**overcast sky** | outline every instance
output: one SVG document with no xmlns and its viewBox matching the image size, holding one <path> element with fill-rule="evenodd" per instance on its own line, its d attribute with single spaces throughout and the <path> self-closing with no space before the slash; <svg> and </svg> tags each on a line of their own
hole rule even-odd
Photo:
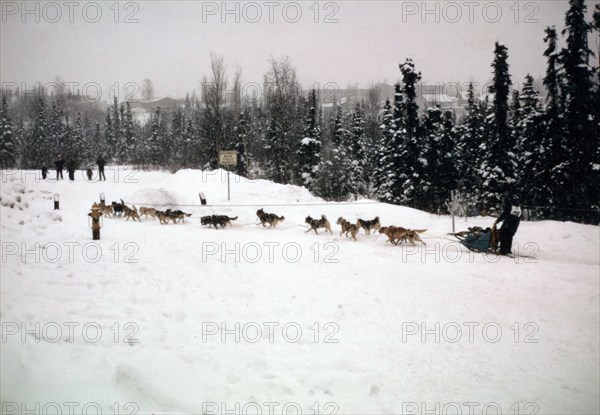
<svg viewBox="0 0 600 415">
<path fill-rule="evenodd" d="M 555 25 L 561 31 L 568 4 L 566 0 L 546 1 L 459 1 L 455 2 L 387 1 L 282 2 L 226 3 L 231 13 L 223 15 L 222 2 L 161 1 L 120 2 L 118 17 L 113 2 L 76 2 L 71 6 L 60 1 L 53 4 L 33 2 L 26 3 L 28 14 L 24 14 L 22 3 L 2 1 L 1 46 L 1 81 L 23 83 L 28 87 L 36 81 L 50 82 L 58 75 L 68 82 L 86 83 L 96 82 L 105 88 L 118 82 L 121 90 L 126 82 L 141 84 L 142 79 L 149 78 L 154 82 L 157 96 L 183 97 L 187 91 L 198 90 L 202 75 L 208 71 L 210 50 L 223 55 L 232 75 L 237 64 L 243 69 L 243 82 L 261 81 L 268 68 L 268 58 L 289 55 L 296 67 L 299 79 L 304 87 L 333 82 L 342 88 L 357 83 L 361 88 L 378 81 L 396 82 L 399 78 L 398 64 L 411 56 L 427 82 L 458 81 L 487 81 L 490 77 L 494 42 L 499 41 L 508 46 L 512 80 L 519 82 L 530 71 L 536 78 L 545 72 L 543 33 L 546 26 Z M 587 0 L 588 12 L 596 3 Z M 425 6 L 431 13 L 423 14 Z"/>
</svg>

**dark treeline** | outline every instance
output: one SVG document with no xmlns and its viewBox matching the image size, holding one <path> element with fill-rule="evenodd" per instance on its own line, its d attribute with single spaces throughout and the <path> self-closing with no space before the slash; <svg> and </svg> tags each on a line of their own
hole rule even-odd
<svg viewBox="0 0 600 415">
<path fill-rule="evenodd" d="M 100 155 L 111 162 L 152 169 L 218 168 L 218 150 L 237 149 L 239 157 L 235 170 L 239 175 L 306 186 L 315 194 L 332 201 L 369 196 L 385 202 L 401 204 L 433 212 L 444 212 L 451 189 L 466 195 L 478 211 L 495 211 L 507 194 L 518 196 L 520 205 L 536 207 L 537 217 L 589 222 L 597 220 L 600 201 L 600 87 L 587 37 L 594 30 L 600 32 L 600 5 L 596 5 L 593 21 L 587 23 L 585 0 L 571 0 L 562 34 L 567 47 L 559 48 L 560 35 L 553 26 L 545 30 L 547 68 L 543 83 L 548 95 L 542 102 L 531 75 L 527 75 L 520 90 L 515 90 L 509 73 L 508 48 L 496 42 L 492 65 L 493 79 L 485 99 L 477 99 L 473 85 L 469 85 L 468 104 L 463 118 L 438 106 L 419 108 L 416 93 L 421 74 L 409 58 L 399 66 L 402 81 L 395 86 L 395 94 L 382 104 L 378 87 L 371 88 L 367 97 L 352 107 L 321 105 L 317 91 L 302 92 L 290 59 L 270 60 L 261 99 L 242 98 L 240 70 L 230 85 L 222 57 L 211 55 L 211 71 L 203 80 L 201 97 L 188 96 L 184 105 L 169 109 L 155 108 L 147 123 L 136 121 L 129 102 L 115 102 L 105 108 L 78 95 L 36 95 L 36 99 L 13 97 L 9 105 L 3 95 L 0 117 L 0 164 L 5 168 L 48 168 L 59 155 L 82 168 L 93 164 Z"/>
</svg>

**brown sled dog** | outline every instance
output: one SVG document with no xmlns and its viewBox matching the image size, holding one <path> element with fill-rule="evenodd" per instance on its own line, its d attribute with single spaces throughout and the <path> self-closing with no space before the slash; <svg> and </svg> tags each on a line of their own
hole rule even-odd
<svg viewBox="0 0 600 415">
<path fill-rule="evenodd" d="M 341 237 L 344 232 L 346 237 L 349 237 L 348 234 L 350 233 L 350 238 L 351 236 L 354 241 L 357 241 L 356 236 L 358 232 L 359 228 L 356 224 L 353 224 L 346 220 L 342 217 L 339 217 L 336 223 L 341 226 L 341 230 L 340 235 Z"/>
<path fill-rule="evenodd" d="M 305 233 L 309 232 L 314 229 L 315 234 L 318 234 L 317 229 L 320 228 L 325 228 L 331 234 L 333 234 L 331 228 L 330 223 L 327 219 L 325 215 L 322 215 L 320 219 L 314 219 L 309 216 L 305 217 L 305 221 L 310 227 Z"/>
<path fill-rule="evenodd" d="M 263 209 L 262 208 L 256 211 L 256 213 L 263 227 L 268 223 L 270 227 L 276 227 L 278 223 L 286 219 L 284 218 L 286 217 L 282 216 L 280 217 L 275 214 L 271 213 L 265 213 Z"/>
<path fill-rule="evenodd" d="M 155 208 L 143 207 L 144 206 L 140 207 L 140 216 L 144 216 L 146 218 L 149 216 L 155 218 L 157 217 L 156 212 L 157 212 Z"/>
<path fill-rule="evenodd" d="M 110 217 L 114 216 L 114 212 L 113 207 L 112 205 L 106 205 L 103 201 L 100 205 L 100 209 L 104 216 L 106 217 Z"/>
<path fill-rule="evenodd" d="M 388 237 L 388 241 L 396 245 L 400 243 L 408 241 L 413 245 L 415 245 L 415 241 L 419 241 L 426 246 L 426 243 L 419 238 L 419 234 L 425 232 L 427 229 L 419 230 L 414 230 L 408 229 L 401 227 L 390 226 L 388 227 L 381 227 L 378 232 L 384 234 Z"/>
<path fill-rule="evenodd" d="M 135 205 L 131 205 L 134 207 L 130 208 L 126 205 L 123 205 L 123 215 L 127 218 L 127 222 L 130 218 L 135 222 L 136 219 L 141 222 L 141 219 Z"/>
<path fill-rule="evenodd" d="M 373 231 L 380 229 L 380 222 L 379 215 L 372 220 L 368 220 L 358 219 L 356 224 L 359 228 L 363 228 L 364 229 L 366 234 L 369 235 L 372 229 Z"/>
</svg>

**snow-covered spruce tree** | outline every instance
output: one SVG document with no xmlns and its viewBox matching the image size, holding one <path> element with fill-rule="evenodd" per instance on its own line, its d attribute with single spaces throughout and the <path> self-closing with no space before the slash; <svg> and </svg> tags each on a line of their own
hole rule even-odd
<svg viewBox="0 0 600 415">
<path fill-rule="evenodd" d="M 87 113 L 84 114 L 82 121 L 82 133 L 83 137 L 82 148 L 82 156 L 81 154 L 82 161 L 88 165 L 92 165 L 96 159 L 94 159 L 93 144 L 93 130 L 91 122 Z"/>
<path fill-rule="evenodd" d="M 61 154 L 64 160 L 67 149 L 64 140 L 66 133 L 66 128 L 63 122 L 64 116 L 65 116 L 61 109 L 57 100 L 53 100 L 52 103 L 49 130 L 50 137 L 49 138 L 52 144 L 52 148 L 53 150 L 51 156 L 57 157 Z"/>
<path fill-rule="evenodd" d="M 479 176 L 480 146 L 484 142 L 483 133 L 483 127 L 485 120 L 485 110 L 482 103 L 476 101 L 473 83 L 469 83 L 466 114 L 457 130 L 457 141 L 455 147 L 455 154 L 454 158 L 458 176 L 457 188 L 462 193 L 472 200 L 476 202 L 481 186 Z"/>
<path fill-rule="evenodd" d="M 348 149 L 350 165 L 349 179 L 350 191 L 355 197 L 365 195 L 367 186 L 366 167 L 366 145 L 365 138 L 363 109 L 358 102 L 352 115 L 352 129 L 348 137 L 349 140 Z"/>
<path fill-rule="evenodd" d="M 173 171 L 175 171 L 182 166 L 184 156 L 182 151 L 184 146 L 185 117 L 181 108 L 176 108 L 171 115 L 171 123 L 170 128 L 167 134 L 168 138 L 168 142 L 164 142 L 163 145 L 167 145 L 169 149 L 166 153 L 164 159 L 163 164 Z"/>
<path fill-rule="evenodd" d="M 367 92 L 367 96 L 363 104 L 365 124 L 364 128 L 365 136 L 366 159 L 365 172 L 368 188 L 367 192 L 370 198 L 375 196 L 375 186 L 372 181 L 374 177 L 374 171 L 377 165 L 378 150 L 381 132 L 380 99 L 380 90 L 378 85 L 372 85 Z"/>
<path fill-rule="evenodd" d="M 376 145 L 375 167 L 373 173 L 372 183 L 377 199 L 386 202 L 393 200 L 392 185 L 392 179 L 395 177 L 388 177 L 388 161 L 390 158 L 387 153 L 389 148 L 388 142 L 391 142 L 395 131 L 393 128 L 393 116 L 392 107 L 389 99 L 387 99 L 383 109 L 383 119 L 380 128 L 381 132 L 379 141 Z"/>
<path fill-rule="evenodd" d="M 527 205 L 535 205 L 548 202 L 544 199 L 547 192 L 545 188 L 548 184 L 545 180 L 544 174 L 545 164 L 544 160 L 546 150 L 543 146 L 542 135 L 544 129 L 542 111 L 539 104 L 539 94 L 535 89 L 533 76 L 527 74 L 520 96 L 521 105 L 519 111 L 519 119 L 514 128 L 517 141 L 518 166 L 517 171 L 517 187 L 520 191 L 520 203 Z"/>
<path fill-rule="evenodd" d="M 425 119 L 422 125 L 421 140 L 421 148 L 422 156 L 426 161 L 422 173 L 422 207 L 431 212 L 437 212 L 445 210 L 445 201 L 450 198 L 450 191 L 456 189 L 457 183 L 457 176 L 454 157 L 455 153 L 454 146 L 455 135 L 454 128 L 454 116 L 452 111 L 443 111 L 437 106 L 428 109 Z"/>
<path fill-rule="evenodd" d="M 248 130 L 250 115 L 245 109 L 239 115 L 237 124 L 234 130 L 236 138 L 235 150 L 237 151 L 237 162 L 235 170 L 236 174 L 244 177 L 248 177 L 247 146 L 246 144 L 247 140 Z"/>
<path fill-rule="evenodd" d="M 124 161 L 129 162 L 133 162 L 137 144 L 136 135 L 136 131 L 131 110 L 130 104 L 131 103 L 127 102 L 124 116 L 123 121 L 123 132 L 122 136 L 123 140 L 123 152 L 122 156 Z"/>
<path fill-rule="evenodd" d="M 27 138 L 26 151 L 26 159 L 23 167 L 38 169 L 43 166 L 52 167 L 52 156 L 53 144 L 51 140 L 46 115 L 46 103 L 43 95 L 39 94 L 36 105 L 36 114 L 31 126 L 26 137 Z"/>
<path fill-rule="evenodd" d="M 564 208 L 579 209 L 583 211 L 563 210 L 565 219 L 579 219 L 588 220 L 597 215 L 589 214 L 582 210 L 598 208 L 600 204 L 600 160 L 595 159 L 598 155 L 597 117 L 597 110 L 593 110 L 593 79 L 594 71 L 590 65 L 590 56 L 592 52 L 588 46 L 588 34 L 592 29 L 590 24 L 585 20 L 586 14 L 586 6 L 583 0 L 570 0 L 565 22 L 566 26 L 562 33 L 567 35 L 567 46 L 561 53 L 565 79 L 564 87 L 565 105 L 565 116 L 567 135 L 567 141 L 563 146 L 564 153 L 567 158 L 563 171 L 569 184 L 561 195 L 560 206 Z"/>
<path fill-rule="evenodd" d="M 304 137 L 301 142 L 298 152 L 298 159 L 302 180 L 302 184 L 310 190 L 315 190 L 320 168 L 321 160 L 321 144 L 320 129 L 317 123 L 317 103 L 315 90 L 311 90 L 309 94 L 308 103 L 308 113 L 304 133 Z"/>
<path fill-rule="evenodd" d="M 110 107 L 106 109 L 105 120 L 103 131 L 104 132 L 103 143 L 103 152 L 107 157 L 106 161 L 116 160 L 115 149 L 114 129 L 111 111 Z"/>
<path fill-rule="evenodd" d="M 63 156 L 66 161 L 72 160 L 75 161 L 79 165 L 83 160 L 83 153 L 84 135 L 83 126 L 80 113 L 78 111 L 73 129 L 67 125 L 64 141 L 64 150 Z"/>
<path fill-rule="evenodd" d="M 13 124 L 8 113 L 8 106 L 5 95 L 2 96 L 0 111 L 0 168 L 5 169 L 14 167 L 17 159 L 17 148 L 15 135 L 13 129 Z"/>
<path fill-rule="evenodd" d="M 266 132 L 265 140 L 265 147 L 266 153 L 264 157 L 267 177 L 276 182 L 281 183 L 289 183 L 290 173 L 286 170 L 287 163 L 282 162 L 282 158 L 286 157 L 286 154 L 290 154 L 286 151 L 287 147 L 285 144 L 285 133 L 282 129 L 276 118 L 272 117 L 269 122 L 268 128 Z"/>
<path fill-rule="evenodd" d="M 328 152 L 322 165 L 318 182 L 319 186 L 318 194 L 328 200 L 342 201 L 347 199 L 351 191 L 349 149 L 346 141 L 350 134 L 343 124 L 343 116 L 341 107 L 338 107 L 331 133 L 331 144 Z"/>
<path fill-rule="evenodd" d="M 423 160 L 423 164 L 420 175 L 421 183 L 421 197 L 420 204 L 423 209 L 432 212 L 436 210 L 436 190 L 435 183 L 437 179 L 438 171 L 439 141 L 441 137 L 442 123 L 442 111 L 439 105 L 427 109 L 425 116 L 421 124 L 420 139 L 419 144 L 421 156 Z"/>
<path fill-rule="evenodd" d="M 482 201 L 486 209 L 499 209 L 505 192 L 514 192 L 515 146 L 512 141 L 508 121 L 508 101 L 510 90 L 512 84 L 509 73 L 508 56 L 508 49 L 503 45 L 496 42 L 494 53 L 495 57 L 492 64 L 493 72 L 493 81 L 489 88 L 489 92 L 494 94 L 492 106 L 492 116 L 486 119 L 486 142 L 483 148 L 482 161 L 480 172 L 483 180 L 482 187 Z"/>
<path fill-rule="evenodd" d="M 96 122 L 94 130 L 93 147 L 93 156 L 92 160 L 95 161 L 101 157 L 108 161 L 108 154 L 106 142 L 100 123 L 101 122 Z"/>
<path fill-rule="evenodd" d="M 16 150 L 15 154 L 16 158 L 16 166 L 22 168 L 26 161 L 25 159 L 27 155 L 26 153 L 27 147 L 27 132 L 25 129 L 23 118 L 20 118 L 16 123 L 13 130 L 14 132 L 14 141 Z"/>
<path fill-rule="evenodd" d="M 147 138 L 142 150 L 145 155 L 145 163 L 155 168 L 159 166 L 163 160 L 161 147 L 161 143 L 164 135 L 163 122 L 160 107 L 157 107 L 154 113 L 151 117 L 147 134 Z"/>
<path fill-rule="evenodd" d="M 124 144 L 122 138 L 122 129 L 121 110 L 120 112 L 118 101 L 116 96 L 113 96 L 113 104 L 110 110 L 111 111 L 112 131 L 112 141 L 110 144 L 112 151 L 112 155 L 116 161 L 121 162 L 123 161 L 122 157 L 124 156 L 124 149 L 122 148 Z"/>
<path fill-rule="evenodd" d="M 545 182 L 544 191 L 539 194 L 539 205 L 546 206 L 559 206 L 562 202 L 562 196 L 570 185 L 566 174 L 563 170 L 565 158 L 562 147 L 566 144 L 564 114 L 564 97 L 562 93 L 562 81 L 563 77 L 561 73 L 560 56 L 557 45 L 557 33 L 555 27 L 546 27 L 544 41 L 547 45 L 544 55 L 547 59 L 547 68 L 543 82 L 547 91 L 547 95 L 543 117 L 542 147 L 545 151 L 545 157 L 541 159 L 542 164 L 540 181 Z M 560 218 L 560 212 L 554 212 L 548 208 L 543 211 L 545 216 Z"/>
<path fill-rule="evenodd" d="M 418 111 L 418 105 L 416 99 L 416 90 L 417 84 L 421 78 L 421 73 L 415 71 L 415 65 L 411 59 L 407 59 L 405 63 L 400 65 L 400 69 L 403 77 L 403 90 L 405 98 L 405 103 L 404 134 L 402 151 L 399 158 L 400 162 L 398 166 L 402 188 L 401 198 L 403 203 L 416 208 L 420 208 L 424 207 L 424 202 L 420 193 L 423 185 L 422 173 L 427 165 L 427 161 L 421 155 L 419 135 L 420 125 Z"/>
</svg>

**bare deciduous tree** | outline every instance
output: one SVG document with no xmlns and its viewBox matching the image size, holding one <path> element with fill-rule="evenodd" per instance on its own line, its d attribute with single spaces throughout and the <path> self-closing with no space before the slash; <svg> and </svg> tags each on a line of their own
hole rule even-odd
<svg viewBox="0 0 600 415">
<path fill-rule="evenodd" d="M 202 88 L 202 98 L 206 111 L 206 120 L 209 127 L 207 132 L 208 144 L 214 155 L 214 159 L 208 161 L 212 167 L 216 167 L 218 158 L 218 153 L 221 148 L 223 121 L 223 113 L 222 108 L 226 102 L 227 79 L 226 70 L 226 66 L 224 62 L 224 57 L 211 52 L 210 55 L 210 77 L 203 75 Z"/>
<path fill-rule="evenodd" d="M 145 101 L 148 102 L 154 98 L 154 89 L 153 82 L 148 78 L 147 78 L 143 80 L 142 85 L 142 96 Z"/>
</svg>

